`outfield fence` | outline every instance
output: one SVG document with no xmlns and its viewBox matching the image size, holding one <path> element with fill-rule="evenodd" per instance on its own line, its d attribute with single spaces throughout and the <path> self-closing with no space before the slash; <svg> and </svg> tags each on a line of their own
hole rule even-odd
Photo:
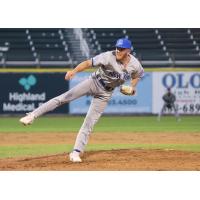
<svg viewBox="0 0 200 200">
<path fill-rule="evenodd" d="M 180 114 L 200 114 L 200 71 L 147 71 L 137 87 L 137 92 L 135 96 L 126 96 L 121 94 L 118 88 L 115 90 L 112 98 L 109 102 L 105 112 L 107 114 L 157 114 L 160 110 L 163 104 L 162 96 L 166 91 L 169 86 L 176 97 L 176 105 Z M 70 81 L 65 81 L 64 78 L 65 72 L 61 70 L 62 71 L 40 71 L 0 72 L 0 85 L 1 89 L 0 102 L 1 107 L 0 110 L 0 114 L 23 114 L 31 111 L 51 98 L 65 92 L 89 76 L 92 72 L 90 71 L 77 74 L 75 78 Z M 85 114 L 89 107 L 91 100 L 91 96 L 85 96 L 64 105 L 49 114 Z"/>
</svg>

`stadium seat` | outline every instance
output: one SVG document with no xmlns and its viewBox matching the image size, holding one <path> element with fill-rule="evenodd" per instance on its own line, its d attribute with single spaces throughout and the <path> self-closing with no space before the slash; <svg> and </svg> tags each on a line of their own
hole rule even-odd
<svg viewBox="0 0 200 200">
<path fill-rule="evenodd" d="M 126 37 L 130 39 L 133 43 L 133 52 L 138 59 L 142 62 L 144 62 L 144 67 L 153 66 L 153 61 L 155 61 L 156 65 L 160 62 L 160 67 L 165 66 L 163 67 L 170 66 L 168 67 L 176 66 L 176 60 L 178 62 L 177 66 L 184 66 L 184 62 L 187 61 L 187 67 L 190 63 L 189 61 L 197 61 L 197 64 L 200 59 L 200 53 L 199 49 L 200 41 L 200 29 L 172 28 L 161 28 L 157 29 L 153 28 L 134 28 L 112 29 L 109 28 L 105 29 L 92 29 L 84 29 L 88 38 L 91 48 L 99 50 L 97 51 L 92 51 L 96 54 L 102 51 L 106 51 L 114 49 L 114 44 L 116 40 L 120 37 Z M 200 67 L 200 63 L 195 65 Z M 193 62 L 190 64 L 193 65 Z M 182 64 L 180 64 L 182 60 Z"/>
<path fill-rule="evenodd" d="M 54 28 L 42 29 L 41 28 L 35 29 L 30 29 L 0 29 L 0 47 L 8 46 L 8 51 L 3 52 L 3 57 L 8 61 L 16 62 L 23 61 L 21 62 L 28 61 L 32 62 L 32 65 L 35 65 L 36 60 L 43 61 L 58 61 L 58 62 L 62 61 L 66 62 L 70 60 L 70 52 L 66 51 L 66 46 L 67 40 L 63 45 L 63 41 L 59 33 L 59 29 Z"/>
<path fill-rule="evenodd" d="M 113 50 L 117 39 L 124 37 L 129 38 L 133 43 L 133 53 L 142 63 L 144 67 L 150 67 L 155 66 L 162 67 L 191 66 L 200 67 L 200 28 L 117 28 L 83 28 L 82 30 L 84 38 L 85 38 L 90 51 L 89 56 L 92 57 L 104 51 Z M 80 45 L 80 41 L 75 37 L 73 29 L 43 28 L 37 28 L 23 29 L 19 28 L 15 29 L 10 28 L 6 29 L 0 28 L 0 60 L 5 60 L 0 64 L 9 67 L 10 62 L 14 65 L 18 66 L 20 62 L 27 62 L 30 66 L 39 67 L 35 63 L 39 61 L 41 66 L 43 62 L 47 62 L 52 65 L 56 66 L 56 63 L 63 67 L 72 67 L 72 61 L 75 63 L 80 62 L 85 56 L 81 56 Z"/>
</svg>

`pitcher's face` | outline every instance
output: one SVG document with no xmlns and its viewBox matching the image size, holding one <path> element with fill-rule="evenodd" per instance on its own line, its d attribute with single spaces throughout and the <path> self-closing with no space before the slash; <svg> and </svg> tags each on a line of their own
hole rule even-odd
<svg viewBox="0 0 200 200">
<path fill-rule="evenodd" d="M 117 61 L 121 61 L 125 59 L 128 55 L 130 53 L 130 49 L 116 47 L 116 51 L 115 49 L 116 53 L 116 57 Z"/>
</svg>

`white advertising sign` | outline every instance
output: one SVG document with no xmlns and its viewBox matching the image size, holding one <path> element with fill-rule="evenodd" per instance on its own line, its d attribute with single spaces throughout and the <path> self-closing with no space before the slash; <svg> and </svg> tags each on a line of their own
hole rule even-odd
<svg viewBox="0 0 200 200">
<path fill-rule="evenodd" d="M 153 101 L 152 110 L 154 114 L 159 113 L 163 105 L 163 103 L 162 96 L 167 92 L 167 88 L 171 88 L 172 93 L 174 93 L 176 97 L 176 101 L 175 104 L 177 107 L 180 114 L 200 114 L 200 73 L 198 72 L 155 72 L 152 79 L 153 81 Z"/>
</svg>

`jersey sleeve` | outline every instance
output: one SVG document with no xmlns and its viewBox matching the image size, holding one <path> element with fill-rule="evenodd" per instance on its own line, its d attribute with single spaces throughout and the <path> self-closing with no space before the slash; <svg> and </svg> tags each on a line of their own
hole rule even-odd
<svg viewBox="0 0 200 200">
<path fill-rule="evenodd" d="M 108 63 L 108 56 L 106 52 L 104 53 L 102 53 L 96 56 L 91 59 L 92 61 L 92 66 L 94 67 L 98 67 L 103 65 L 107 65 Z"/>
<path fill-rule="evenodd" d="M 167 94 L 164 94 L 162 98 L 166 103 L 167 101 Z"/>
<path fill-rule="evenodd" d="M 172 102 L 174 103 L 176 101 L 176 97 L 173 93 L 173 98 Z"/>
<path fill-rule="evenodd" d="M 141 64 L 139 63 L 135 68 L 131 74 L 132 79 L 138 78 L 142 78 L 144 75 L 144 70 Z"/>
</svg>

